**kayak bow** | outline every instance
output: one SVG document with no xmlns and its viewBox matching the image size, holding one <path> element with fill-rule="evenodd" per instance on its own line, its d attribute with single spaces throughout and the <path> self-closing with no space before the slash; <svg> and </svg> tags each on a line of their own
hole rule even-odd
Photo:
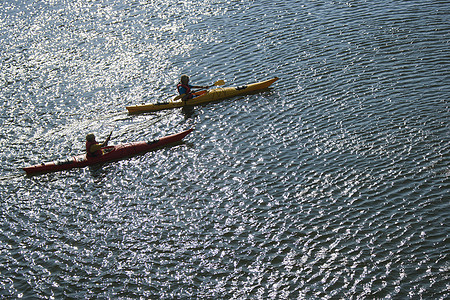
<svg viewBox="0 0 450 300">
<path fill-rule="evenodd" d="M 210 90 L 205 90 L 194 93 L 197 97 L 195 97 L 186 101 L 182 101 L 182 100 L 158 103 L 141 105 L 127 106 L 126 108 L 130 114 L 133 114 L 147 112 L 151 112 L 188 106 L 193 106 L 203 104 L 228 98 L 240 95 L 242 95 L 263 90 L 267 88 L 279 78 L 275 76 L 275 78 L 268 80 L 242 86 L 218 88 Z"/>
<path fill-rule="evenodd" d="M 72 157 L 66 160 L 49 162 L 23 168 L 27 175 L 46 173 L 60 171 L 75 168 L 82 168 L 88 166 L 104 163 L 111 161 L 116 161 L 121 159 L 161 148 L 161 147 L 176 143 L 180 141 L 186 136 L 194 130 L 190 129 L 182 132 L 157 139 L 153 141 L 146 141 L 134 142 L 113 146 L 102 147 L 106 153 L 101 156 L 95 157 L 87 157 L 85 154 Z"/>
</svg>

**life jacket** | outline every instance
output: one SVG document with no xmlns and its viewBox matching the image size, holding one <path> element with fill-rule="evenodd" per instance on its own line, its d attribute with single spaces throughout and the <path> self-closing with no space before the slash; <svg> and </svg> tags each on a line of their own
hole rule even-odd
<svg viewBox="0 0 450 300">
<path fill-rule="evenodd" d="M 181 94 L 180 89 L 182 87 L 186 89 L 185 95 L 186 94 L 190 94 L 191 92 L 191 87 L 190 89 L 189 85 L 186 85 L 182 83 L 180 83 L 177 85 L 177 89 L 180 94 Z"/>
<path fill-rule="evenodd" d="M 94 157 L 101 156 L 103 153 L 104 152 L 100 149 L 92 153 L 91 151 L 90 153 L 90 149 L 92 145 L 97 144 L 97 142 L 95 141 L 87 141 L 86 144 L 86 152 L 88 157 Z"/>
</svg>

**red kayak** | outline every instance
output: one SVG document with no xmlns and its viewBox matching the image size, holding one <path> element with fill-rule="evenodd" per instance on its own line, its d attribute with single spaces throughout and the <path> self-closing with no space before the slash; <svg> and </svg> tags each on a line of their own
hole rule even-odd
<svg viewBox="0 0 450 300">
<path fill-rule="evenodd" d="M 22 168 L 28 175 L 52 172 L 84 167 L 122 159 L 128 157 L 143 153 L 181 141 L 186 136 L 194 130 L 190 129 L 185 131 L 158 139 L 153 141 L 144 141 L 128 143 L 114 146 L 109 146 L 102 148 L 106 153 L 98 157 L 87 157 L 84 153 L 84 155 L 75 156 L 66 160 L 49 162 Z"/>
</svg>

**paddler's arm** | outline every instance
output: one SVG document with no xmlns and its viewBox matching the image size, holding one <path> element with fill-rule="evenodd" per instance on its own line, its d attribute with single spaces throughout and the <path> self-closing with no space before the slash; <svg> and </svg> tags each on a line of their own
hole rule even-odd
<svg viewBox="0 0 450 300">
<path fill-rule="evenodd" d="M 185 94 L 184 95 L 182 98 L 183 102 L 184 101 L 188 100 L 192 98 L 193 92 L 192 92 L 188 94 L 182 93 L 181 95 Z M 196 88 L 207 89 L 211 86 L 189 86 L 192 88 Z"/>
<path fill-rule="evenodd" d="M 104 142 L 100 144 L 100 147 L 104 147 L 107 146 L 108 143 L 111 137 L 112 133 L 112 130 L 110 134 Z"/>
<path fill-rule="evenodd" d="M 99 144 L 99 143 L 91 145 L 90 150 L 91 153 L 95 153 L 97 151 L 102 149 L 100 148 L 107 146 L 108 143 L 110 139 L 112 132 L 111 133 L 103 143 Z"/>
</svg>

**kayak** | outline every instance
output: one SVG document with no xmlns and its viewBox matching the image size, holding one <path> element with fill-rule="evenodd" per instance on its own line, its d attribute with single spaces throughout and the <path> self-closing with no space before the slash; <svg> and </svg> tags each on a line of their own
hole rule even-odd
<svg viewBox="0 0 450 300">
<path fill-rule="evenodd" d="M 82 168 L 88 166 L 104 163 L 111 161 L 116 161 L 121 159 L 161 148 L 161 147 L 176 143 L 182 140 L 186 136 L 194 130 L 190 129 L 176 134 L 163 137 L 153 141 L 145 141 L 133 142 L 119 145 L 102 147 L 105 153 L 104 155 L 96 157 L 87 157 L 86 154 L 75 156 L 65 160 L 49 162 L 23 168 L 27 175 L 46 173 L 60 171 L 75 168 Z"/>
<path fill-rule="evenodd" d="M 218 88 L 210 90 L 205 90 L 194 93 L 195 97 L 186 101 L 180 100 L 159 103 L 129 106 L 125 107 L 131 115 L 132 114 L 147 112 L 151 112 L 182 107 L 199 105 L 232 97 L 251 93 L 263 90 L 280 78 L 276 77 L 275 78 L 268 80 L 242 86 Z"/>
</svg>

